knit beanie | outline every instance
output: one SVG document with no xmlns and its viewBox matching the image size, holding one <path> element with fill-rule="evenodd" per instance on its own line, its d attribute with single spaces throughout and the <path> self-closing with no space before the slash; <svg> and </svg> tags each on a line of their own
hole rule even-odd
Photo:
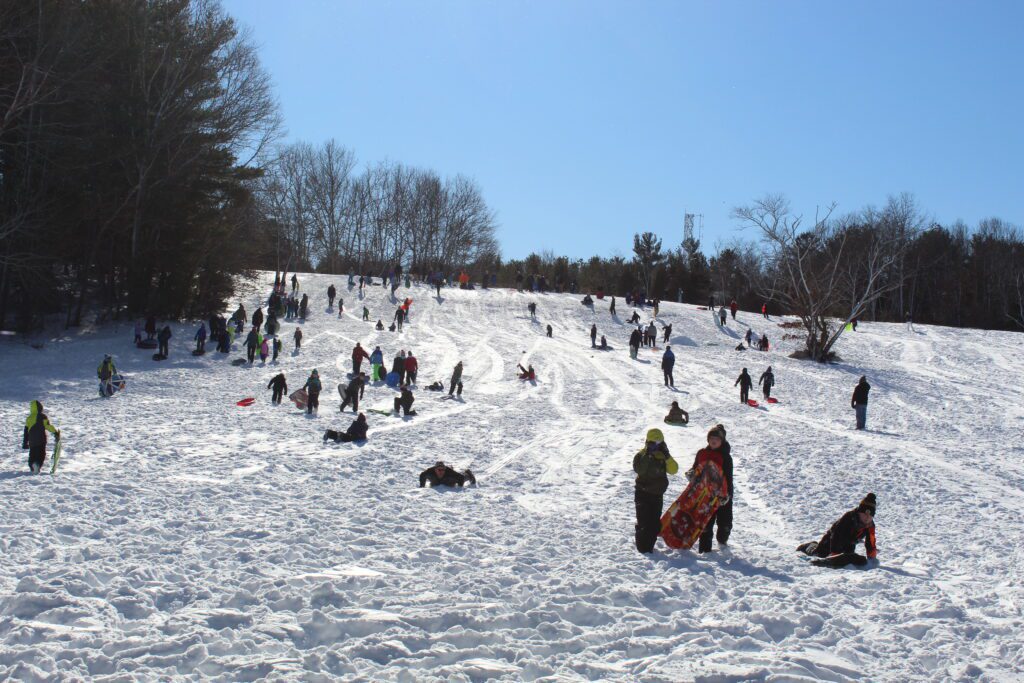
<svg viewBox="0 0 1024 683">
<path fill-rule="evenodd" d="M 649 442 L 660 443 L 664 441 L 663 435 L 660 429 L 652 428 L 647 432 L 646 439 Z"/>
<path fill-rule="evenodd" d="M 874 516 L 876 509 L 876 497 L 874 493 L 868 493 L 860 503 L 859 507 L 863 508 L 868 511 Z"/>
<path fill-rule="evenodd" d="M 720 428 L 716 426 L 709 430 L 707 437 L 709 439 L 712 437 L 716 437 L 724 440 L 724 435 Z"/>
</svg>

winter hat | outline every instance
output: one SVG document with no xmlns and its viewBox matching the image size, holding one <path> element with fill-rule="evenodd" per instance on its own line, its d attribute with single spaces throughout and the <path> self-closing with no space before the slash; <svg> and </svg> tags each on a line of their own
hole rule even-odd
<svg viewBox="0 0 1024 683">
<path fill-rule="evenodd" d="M 719 423 L 715 427 L 721 434 L 721 438 L 722 436 L 723 440 L 725 439 L 727 435 L 727 431 L 723 424 Z"/>
<path fill-rule="evenodd" d="M 710 441 L 710 438 L 715 437 L 719 438 L 724 440 L 724 435 L 720 429 L 717 426 L 708 431 L 707 437 Z"/>
<path fill-rule="evenodd" d="M 874 516 L 876 509 L 876 497 L 874 493 L 868 493 L 860 503 L 859 507 L 864 509 L 868 511 Z"/>
<path fill-rule="evenodd" d="M 652 428 L 647 433 L 646 437 L 646 441 L 650 442 L 659 443 L 663 442 L 664 440 L 663 434 L 660 429 Z"/>
<path fill-rule="evenodd" d="M 437 468 L 442 468 L 446 466 L 444 462 L 439 460 L 435 463 L 434 467 Z"/>
</svg>

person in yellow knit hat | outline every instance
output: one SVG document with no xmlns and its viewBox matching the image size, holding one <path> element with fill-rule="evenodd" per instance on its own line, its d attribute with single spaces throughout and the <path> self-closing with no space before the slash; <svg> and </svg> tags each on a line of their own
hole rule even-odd
<svg viewBox="0 0 1024 683">
<path fill-rule="evenodd" d="M 29 465 L 31 473 L 39 473 L 45 460 L 47 440 L 46 433 L 48 431 L 54 434 L 58 442 L 60 438 L 60 431 L 51 424 L 43 410 L 42 403 L 34 399 L 30 404 L 30 413 L 25 425 L 23 437 L 23 448 L 29 450 Z"/>
<path fill-rule="evenodd" d="M 663 505 L 663 496 L 668 486 L 667 475 L 677 473 L 678 465 L 671 455 L 665 442 L 661 430 L 654 428 L 647 432 L 644 446 L 633 458 L 633 468 L 636 473 L 635 490 L 636 523 L 635 530 L 635 541 L 637 550 L 642 553 L 652 552 L 660 531 L 660 521 Z"/>
</svg>

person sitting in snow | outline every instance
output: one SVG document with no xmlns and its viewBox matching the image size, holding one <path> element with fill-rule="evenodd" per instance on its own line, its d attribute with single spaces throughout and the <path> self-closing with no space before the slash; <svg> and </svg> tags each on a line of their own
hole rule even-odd
<svg viewBox="0 0 1024 683">
<path fill-rule="evenodd" d="M 378 320 L 375 327 L 377 331 L 382 331 L 384 330 L 384 326 L 382 322 L 382 320 L 378 319 Z"/>
<path fill-rule="evenodd" d="M 329 439 L 339 443 L 347 443 L 367 440 L 367 435 L 368 427 L 365 415 L 361 412 L 345 432 L 338 432 L 334 430 L 326 430 L 322 440 L 325 442 Z"/>
<path fill-rule="evenodd" d="M 868 558 L 877 559 L 874 516 L 876 511 L 876 497 L 874 493 L 868 493 L 857 507 L 843 514 L 818 541 L 801 544 L 796 550 L 818 558 L 812 563 L 818 566 L 837 568 L 852 564 L 859 566 L 867 565 Z M 867 557 L 857 554 L 854 547 L 863 539 Z"/>
<path fill-rule="evenodd" d="M 413 416 L 417 413 L 412 409 L 412 405 L 415 399 L 407 384 L 401 385 L 401 395 L 394 398 L 394 413 L 403 412 L 405 416 Z"/>
<path fill-rule="evenodd" d="M 476 485 L 475 477 L 469 469 L 465 469 L 461 474 L 441 461 L 437 461 L 434 466 L 423 471 L 419 477 L 419 487 L 423 488 L 429 481 L 430 487 L 443 486 L 460 487 L 464 486 L 467 482 L 471 485 Z"/>
<path fill-rule="evenodd" d="M 519 363 L 518 368 L 520 372 L 519 376 L 519 380 L 534 381 L 536 378 L 535 372 L 531 364 L 528 368 L 523 368 L 523 366 Z"/>
<path fill-rule="evenodd" d="M 673 401 L 668 414 L 664 419 L 665 422 L 669 424 L 677 424 L 684 425 L 688 424 L 688 413 L 679 406 L 677 401 Z"/>
</svg>

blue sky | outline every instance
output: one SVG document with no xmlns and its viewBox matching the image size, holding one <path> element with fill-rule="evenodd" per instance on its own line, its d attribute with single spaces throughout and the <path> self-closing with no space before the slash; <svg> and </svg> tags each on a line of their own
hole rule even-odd
<svg viewBox="0 0 1024 683">
<path fill-rule="evenodd" d="M 730 208 L 771 192 L 786 192 L 796 210 L 813 215 L 816 205 L 837 201 L 841 212 L 884 203 L 888 195 L 910 191 L 934 220 L 944 223 L 997 216 L 1024 225 L 1024 63 L 1024 2 L 801 2 L 779 1 L 735 2 L 471 1 L 449 2 L 225 0 L 224 8 L 251 32 L 276 86 L 290 138 L 317 143 L 333 138 L 355 151 L 362 163 L 386 159 L 475 178 L 497 214 L 503 254 L 510 259 L 544 249 L 575 257 L 630 252 L 633 232 L 652 230 L 673 246 L 681 240 L 684 210 L 704 215 L 703 250 L 713 254 L 716 243 L 755 235 L 737 232 Z"/>
</svg>

